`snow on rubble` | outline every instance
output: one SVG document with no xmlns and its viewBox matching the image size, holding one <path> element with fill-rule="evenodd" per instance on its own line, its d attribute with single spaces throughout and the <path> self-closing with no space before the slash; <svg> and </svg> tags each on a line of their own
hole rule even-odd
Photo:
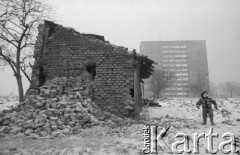
<svg viewBox="0 0 240 155">
<path fill-rule="evenodd" d="M 0 113 L 0 134 L 12 134 L 14 135 L 20 133 L 24 134 L 28 136 L 39 137 L 48 137 L 46 136 L 55 137 L 62 135 L 77 134 L 83 129 L 92 127 L 98 125 L 102 126 L 106 125 L 113 126 L 118 123 L 124 123 L 123 119 L 109 112 L 104 111 L 94 102 L 90 99 L 90 95 L 88 89 L 83 89 L 84 84 L 82 83 L 82 79 L 76 78 L 71 78 L 67 79 L 63 78 L 55 78 L 55 79 L 48 81 L 38 90 L 37 89 L 25 96 L 25 100 L 17 104 L 13 104 L 11 107 L 9 102 L 7 106 L 2 108 L 3 109 Z M 80 87 L 71 87 L 70 83 L 77 83 Z M 62 93 L 63 90 L 66 93 Z M 125 120 L 129 120 L 127 117 Z"/>
</svg>

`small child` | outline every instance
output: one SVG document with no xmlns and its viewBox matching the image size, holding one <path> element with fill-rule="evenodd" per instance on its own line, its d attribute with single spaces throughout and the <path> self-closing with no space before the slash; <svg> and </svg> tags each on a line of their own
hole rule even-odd
<svg viewBox="0 0 240 155">
<path fill-rule="evenodd" d="M 215 109 L 218 110 L 218 107 L 216 101 L 211 98 L 208 97 L 208 93 L 207 91 L 203 91 L 201 94 L 202 99 L 201 97 L 196 104 L 196 106 L 199 110 L 200 109 L 200 105 L 202 105 L 202 111 L 203 121 L 202 125 L 206 125 L 207 121 L 207 114 L 209 115 L 210 121 L 212 125 L 216 125 L 215 124 L 213 120 L 213 113 L 212 104 L 213 104 Z"/>
</svg>

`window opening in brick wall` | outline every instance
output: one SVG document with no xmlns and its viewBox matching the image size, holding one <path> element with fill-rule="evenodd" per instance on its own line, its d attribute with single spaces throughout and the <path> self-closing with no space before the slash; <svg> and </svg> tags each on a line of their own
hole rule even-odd
<svg viewBox="0 0 240 155">
<path fill-rule="evenodd" d="M 92 77 L 93 81 L 96 75 L 96 65 L 94 64 L 90 64 L 92 65 L 88 65 L 87 64 L 86 69 Z"/>
<path fill-rule="evenodd" d="M 134 88 L 130 88 L 130 92 L 129 94 L 133 99 L 134 97 Z"/>
<path fill-rule="evenodd" d="M 41 65 L 39 68 L 39 86 L 42 86 L 45 82 L 46 81 L 43 67 Z"/>
</svg>

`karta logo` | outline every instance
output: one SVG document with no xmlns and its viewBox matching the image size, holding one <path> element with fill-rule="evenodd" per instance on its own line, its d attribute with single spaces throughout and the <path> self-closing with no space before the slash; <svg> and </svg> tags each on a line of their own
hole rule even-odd
<svg viewBox="0 0 240 155">
<path fill-rule="evenodd" d="M 214 149 L 213 146 L 213 139 L 214 137 L 218 138 L 218 134 L 217 133 L 213 133 L 213 129 L 211 126 L 209 133 L 206 134 L 202 133 L 193 133 L 193 148 L 191 149 L 189 145 L 189 136 L 184 133 L 177 133 L 175 136 L 176 139 L 179 138 L 182 140 L 176 141 L 170 145 L 164 141 L 164 139 L 167 135 L 166 134 L 169 130 L 171 126 L 169 126 L 166 128 L 164 127 L 157 135 L 158 127 L 159 126 L 147 126 L 143 129 L 144 143 L 143 154 L 158 154 L 157 147 L 158 143 L 162 149 L 166 152 L 170 154 L 176 153 L 181 155 L 184 151 L 186 153 L 199 154 L 199 147 L 198 143 L 200 138 L 204 138 L 207 139 L 208 152 L 214 154 L 215 154 L 219 151 L 220 151 L 225 154 L 229 154 L 230 152 L 235 153 L 236 153 L 240 152 L 240 151 L 236 149 L 236 140 L 233 134 L 231 133 L 224 133 L 221 138 L 230 138 L 227 140 L 222 142 L 218 145 L 218 149 Z M 232 146 L 230 150 L 224 148 L 228 145 Z M 183 149 L 178 149 L 178 145 L 179 146 L 183 144 Z"/>
</svg>

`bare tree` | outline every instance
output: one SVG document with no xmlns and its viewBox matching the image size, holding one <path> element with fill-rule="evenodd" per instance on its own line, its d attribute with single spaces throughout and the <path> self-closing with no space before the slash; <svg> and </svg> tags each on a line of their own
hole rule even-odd
<svg viewBox="0 0 240 155">
<path fill-rule="evenodd" d="M 30 82 L 30 76 L 29 74 L 31 70 L 31 61 L 33 54 L 33 48 L 35 43 L 35 39 L 37 30 L 37 26 L 45 19 L 49 19 L 49 15 L 51 15 L 52 10 L 49 5 L 42 0 L 1 0 L 0 3 L 0 59 L 4 60 L 7 63 L 0 63 L 4 65 L 8 64 L 11 68 L 17 81 L 18 87 L 19 97 L 19 101 L 23 100 L 23 96 L 22 73 Z"/>
<path fill-rule="evenodd" d="M 217 86 L 214 82 L 210 81 L 210 95 L 214 96 L 218 96 L 218 90 Z"/>
<path fill-rule="evenodd" d="M 220 90 L 221 88 L 222 93 L 229 93 L 230 97 L 233 97 L 234 95 L 235 94 L 239 92 L 240 92 L 240 84 L 236 82 L 232 81 L 230 81 L 223 83 L 219 84 Z"/>
<path fill-rule="evenodd" d="M 195 97 L 195 95 L 200 93 L 200 92 L 204 90 L 208 90 L 209 89 L 208 80 L 208 73 L 204 73 L 199 71 L 195 72 L 197 73 L 195 78 L 192 83 L 190 83 L 188 87 L 189 87 L 189 91 L 191 91 L 192 92 L 194 97 Z"/>
<path fill-rule="evenodd" d="M 230 94 L 230 98 L 231 97 L 233 96 L 233 92 L 236 90 L 236 86 L 234 82 L 226 82 L 225 86 L 226 92 L 227 90 Z"/>
<path fill-rule="evenodd" d="M 160 69 L 156 69 L 151 77 L 149 82 L 150 86 L 150 90 L 152 91 L 154 95 L 153 97 L 155 98 L 159 98 L 160 96 L 161 91 L 166 88 L 169 87 L 171 79 L 173 79 L 175 76 L 173 72 L 161 70 Z"/>
</svg>

